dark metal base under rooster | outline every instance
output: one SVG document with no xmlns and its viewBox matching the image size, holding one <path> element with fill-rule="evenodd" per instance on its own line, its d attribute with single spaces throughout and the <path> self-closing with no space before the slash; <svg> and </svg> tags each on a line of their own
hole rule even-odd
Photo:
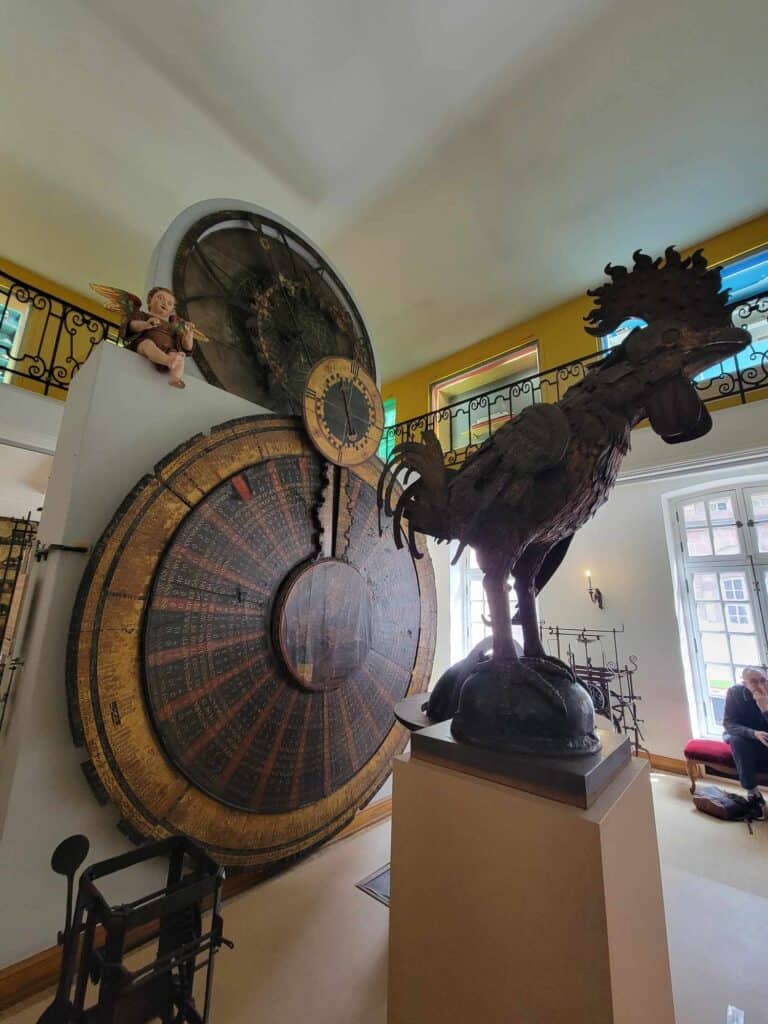
<svg viewBox="0 0 768 1024">
<path fill-rule="evenodd" d="M 411 729 L 452 719 L 451 731 L 457 739 L 475 745 L 508 753 L 555 757 L 578 757 L 591 756 L 599 751 L 600 743 L 595 730 L 595 712 L 589 694 L 568 665 L 545 654 L 534 658 L 515 654 L 509 658 L 475 657 L 471 655 L 444 672 L 423 706 L 423 717 L 410 706 L 406 714 L 401 704 L 395 712 L 400 721 Z"/>
<path fill-rule="evenodd" d="M 587 692 L 564 663 L 545 657 L 516 657 L 508 659 L 493 658 L 481 663 L 464 682 L 450 728 L 456 739 L 480 746 L 506 752 L 558 757 L 582 757 L 597 753 L 601 745 L 595 731 L 594 707 Z"/>
<path fill-rule="evenodd" d="M 602 745 L 598 753 L 582 758 L 563 757 L 558 758 L 491 750 L 458 740 L 452 733 L 450 720 L 414 732 L 411 738 L 412 757 L 487 777 L 533 794 L 584 808 L 590 807 L 631 758 L 631 747 L 628 737 L 601 730 L 598 734 Z"/>
</svg>

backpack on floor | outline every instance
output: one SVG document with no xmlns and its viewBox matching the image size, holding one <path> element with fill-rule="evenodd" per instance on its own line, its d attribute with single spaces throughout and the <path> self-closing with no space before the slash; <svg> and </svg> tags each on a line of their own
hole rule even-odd
<svg viewBox="0 0 768 1024">
<path fill-rule="evenodd" d="M 717 786 L 709 784 L 704 784 L 698 786 L 693 798 L 693 803 L 698 810 L 722 820 L 735 821 L 751 821 L 758 820 L 760 816 L 754 804 L 743 796 L 726 791 Z"/>
</svg>

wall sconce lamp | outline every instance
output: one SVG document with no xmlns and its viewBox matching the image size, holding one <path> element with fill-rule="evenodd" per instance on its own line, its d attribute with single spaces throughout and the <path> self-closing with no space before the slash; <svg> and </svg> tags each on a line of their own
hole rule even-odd
<svg viewBox="0 0 768 1024">
<path fill-rule="evenodd" d="M 586 570 L 587 584 L 587 591 L 591 601 L 599 607 L 600 611 L 604 609 L 603 595 L 599 588 L 593 586 L 591 572 L 590 570 Z"/>
</svg>

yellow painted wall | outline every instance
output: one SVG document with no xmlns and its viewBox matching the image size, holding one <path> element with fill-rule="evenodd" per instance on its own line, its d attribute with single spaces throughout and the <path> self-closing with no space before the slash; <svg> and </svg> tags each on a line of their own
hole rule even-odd
<svg viewBox="0 0 768 1024">
<path fill-rule="evenodd" d="M 13 292 L 14 296 L 27 310 L 20 361 L 10 364 L 22 372 L 35 373 L 35 368 L 50 364 L 56 350 L 55 366 L 60 368 L 61 377 L 57 376 L 57 382 L 66 386 L 75 367 L 70 358 L 82 363 L 88 355 L 94 337 L 98 335 L 85 319 L 71 313 L 60 330 L 62 303 L 68 303 L 117 324 L 115 316 L 106 312 L 102 303 L 91 297 L 82 295 L 11 261 L 0 258 L 0 281 L 4 286 L 10 283 L 2 276 L 7 274 L 31 287 L 48 293 L 54 297 L 50 302 L 41 297 L 39 309 L 32 303 L 26 304 L 23 293 Z M 36 380 L 11 375 L 9 384 L 40 393 L 44 392 L 44 385 Z M 49 396 L 61 399 L 67 397 L 64 387 L 54 387 L 48 389 Z"/>
<path fill-rule="evenodd" d="M 538 341 L 540 368 L 545 370 L 595 350 L 597 340 L 585 333 L 582 319 L 592 307 L 592 301 L 585 295 L 564 303 L 531 319 L 470 345 L 444 358 L 401 377 L 384 383 L 382 390 L 383 398 L 396 398 L 398 421 L 421 415 L 430 408 L 430 387 L 436 381 L 460 372 L 472 366 L 533 341 Z M 722 263 L 768 244 L 768 213 L 690 248 L 689 252 L 700 247 L 711 264 Z M 595 286 L 603 282 L 602 278 L 595 281 Z"/>
<path fill-rule="evenodd" d="M 383 398 L 396 398 L 398 422 L 429 411 L 431 385 L 436 381 L 534 341 L 538 341 L 540 368 L 544 370 L 568 361 L 593 350 L 598 342 L 584 332 L 582 319 L 592 307 L 591 300 L 584 294 L 528 320 L 475 343 L 411 373 L 385 383 L 382 388 Z M 768 243 L 768 213 L 702 243 L 705 255 L 712 264 L 728 261 Z M 112 314 L 107 314 L 99 300 L 77 293 L 9 260 L 0 258 L 0 274 L 7 273 L 33 286 L 117 324 L 119 320 Z M 31 310 L 25 332 L 25 355 L 39 352 L 48 361 L 55 344 L 55 326 L 51 322 L 45 331 L 45 311 Z M 81 362 L 90 348 L 88 327 L 78 327 L 71 341 L 73 354 Z M 14 385 L 41 392 L 42 386 L 33 381 L 13 377 Z M 69 353 L 70 338 L 66 337 L 58 342 L 64 355 Z M 54 397 L 65 398 L 65 391 L 55 388 L 48 393 Z"/>
</svg>

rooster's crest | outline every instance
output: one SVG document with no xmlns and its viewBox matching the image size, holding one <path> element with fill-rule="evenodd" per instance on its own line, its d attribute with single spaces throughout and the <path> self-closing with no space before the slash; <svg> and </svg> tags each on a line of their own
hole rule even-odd
<svg viewBox="0 0 768 1024">
<path fill-rule="evenodd" d="M 684 260 L 674 246 L 665 250 L 665 263 L 661 258 L 653 259 L 638 249 L 633 255 L 634 266 L 630 272 L 625 266 L 606 265 L 605 272 L 612 280 L 586 293 L 595 299 L 595 308 L 583 319 L 591 325 L 584 329 L 593 336 L 604 336 L 616 330 L 630 317 L 638 317 L 649 323 L 655 320 L 682 321 L 697 330 L 730 325 L 731 321 L 727 305 L 728 292 L 721 289 L 720 271 L 716 268 L 710 268 L 700 249 Z"/>
</svg>

